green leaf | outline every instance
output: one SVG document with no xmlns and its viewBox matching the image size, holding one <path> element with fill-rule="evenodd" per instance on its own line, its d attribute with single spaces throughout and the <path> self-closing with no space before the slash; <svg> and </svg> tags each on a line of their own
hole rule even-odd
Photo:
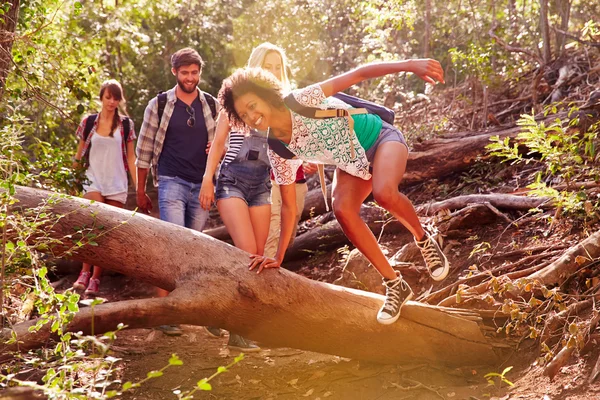
<svg viewBox="0 0 600 400">
<path fill-rule="evenodd" d="M 159 377 L 163 375 L 163 372 L 161 371 L 151 371 L 147 373 L 147 377 L 150 378 L 155 378 Z"/>
<path fill-rule="evenodd" d="M 124 383 L 122 389 L 124 391 L 129 390 L 133 386 L 132 382 L 128 381 Z"/>
<path fill-rule="evenodd" d="M 9 251 L 13 251 L 15 247 L 14 243 L 10 241 L 7 241 L 5 245 L 6 249 Z"/>
<path fill-rule="evenodd" d="M 222 373 L 227 371 L 227 368 L 223 366 L 219 366 L 221 367 L 218 367 L 217 371 L 218 373 Z"/>
<path fill-rule="evenodd" d="M 169 360 L 169 365 L 183 365 L 183 360 L 182 362 L 176 354 L 172 354 L 171 358 Z"/>
<path fill-rule="evenodd" d="M 83 114 L 85 110 L 85 107 L 81 104 L 77 105 L 77 106 L 76 110 L 78 114 Z"/>
<path fill-rule="evenodd" d="M 198 389 L 205 391 L 210 391 L 212 390 L 212 386 L 208 383 L 206 378 L 200 380 L 197 384 Z"/>
</svg>

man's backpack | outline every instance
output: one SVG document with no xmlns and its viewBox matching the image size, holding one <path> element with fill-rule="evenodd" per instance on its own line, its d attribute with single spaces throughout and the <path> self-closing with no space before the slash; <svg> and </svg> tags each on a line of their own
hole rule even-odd
<svg viewBox="0 0 600 400">
<path fill-rule="evenodd" d="M 157 96 L 158 108 L 158 124 L 160 125 L 164 111 L 167 101 L 167 92 L 160 92 Z M 210 108 L 213 119 L 216 118 L 217 113 L 216 106 L 216 101 L 214 97 L 204 92 L 202 93 Z"/>
<path fill-rule="evenodd" d="M 97 118 L 98 114 L 92 114 L 87 117 L 86 122 L 83 133 L 83 141 L 86 142 Z M 131 130 L 130 121 L 129 117 L 122 120 L 124 132 L 124 136 L 125 141 L 128 141 Z"/>
</svg>

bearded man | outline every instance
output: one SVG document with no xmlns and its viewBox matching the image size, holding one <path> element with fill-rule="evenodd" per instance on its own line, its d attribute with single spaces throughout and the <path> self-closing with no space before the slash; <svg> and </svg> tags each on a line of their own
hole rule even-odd
<svg viewBox="0 0 600 400">
<path fill-rule="evenodd" d="M 178 84 L 173 88 L 151 99 L 145 110 L 144 119 L 139 133 L 136 151 L 137 155 L 136 166 L 138 180 L 136 191 L 137 206 L 143 213 L 149 213 L 153 207 L 146 191 L 146 182 L 149 168 L 152 170 L 153 182 L 158 188 L 159 219 L 202 232 L 208 217 L 208 211 L 202 208 L 198 199 L 207 159 L 207 155 L 214 136 L 218 104 L 214 97 L 198 88 L 204 62 L 196 50 L 189 48 L 183 48 L 171 56 L 171 70 Z M 160 328 L 167 334 L 175 335 L 181 334 L 181 330 L 174 326 L 165 326 Z M 159 296 L 166 296 L 169 292 L 159 289 Z"/>
</svg>

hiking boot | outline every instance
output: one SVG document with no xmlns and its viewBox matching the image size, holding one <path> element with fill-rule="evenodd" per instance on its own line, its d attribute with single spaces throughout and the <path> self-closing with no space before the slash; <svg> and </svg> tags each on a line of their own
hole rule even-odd
<svg viewBox="0 0 600 400">
<path fill-rule="evenodd" d="M 425 235 L 422 241 L 414 240 L 420 250 L 431 278 L 436 281 L 441 281 L 446 278 L 449 272 L 450 266 L 447 258 L 442 251 L 437 241 L 429 232 L 425 231 Z"/>
<path fill-rule="evenodd" d="M 262 349 L 260 347 L 239 335 L 230 333 L 228 344 L 227 344 L 230 349 L 243 352 L 244 353 L 249 353 L 258 352 Z"/>
<path fill-rule="evenodd" d="M 94 296 L 98 293 L 99 289 L 100 280 L 98 279 L 92 278 L 91 280 L 90 278 L 87 288 L 84 293 L 88 296 Z"/>
<path fill-rule="evenodd" d="M 384 304 L 377 314 L 377 321 L 382 324 L 388 325 L 393 323 L 399 319 L 401 307 L 409 300 L 413 297 L 413 293 L 409 285 L 405 282 L 399 273 L 395 279 L 390 280 L 383 278 L 383 284 L 386 288 L 386 298 Z"/>
<path fill-rule="evenodd" d="M 162 331 L 165 335 L 170 336 L 181 336 L 183 332 L 181 328 L 179 326 L 175 325 L 162 325 L 158 327 L 155 329 Z"/>
<path fill-rule="evenodd" d="M 83 290 L 87 288 L 91 276 L 90 272 L 81 271 L 77 280 L 73 285 L 73 288 L 77 290 Z"/>
<path fill-rule="evenodd" d="M 204 326 L 204 330 L 208 333 L 210 337 L 215 338 L 220 338 L 223 336 L 223 332 L 220 328 Z"/>
</svg>

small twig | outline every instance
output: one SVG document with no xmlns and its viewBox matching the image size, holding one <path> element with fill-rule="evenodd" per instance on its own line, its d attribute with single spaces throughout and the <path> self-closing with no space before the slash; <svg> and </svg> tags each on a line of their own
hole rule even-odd
<svg viewBox="0 0 600 400">
<path fill-rule="evenodd" d="M 508 51 L 522 53 L 528 56 L 542 65 L 542 62 L 537 55 L 526 49 L 509 45 L 503 40 L 498 37 L 494 32 L 497 27 L 496 23 L 492 25 L 492 26 L 488 32 L 488 35 L 493 39 L 500 45 Z"/>
<path fill-rule="evenodd" d="M 443 395 L 433 388 L 429 386 L 427 386 L 417 381 L 410 379 L 406 378 L 402 378 L 402 380 L 413 385 L 413 386 L 406 387 L 402 386 L 399 384 L 395 383 L 391 383 L 391 385 L 398 389 L 406 391 L 410 391 L 418 389 L 425 389 L 434 393 L 442 399 L 447 399 Z"/>
</svg>

